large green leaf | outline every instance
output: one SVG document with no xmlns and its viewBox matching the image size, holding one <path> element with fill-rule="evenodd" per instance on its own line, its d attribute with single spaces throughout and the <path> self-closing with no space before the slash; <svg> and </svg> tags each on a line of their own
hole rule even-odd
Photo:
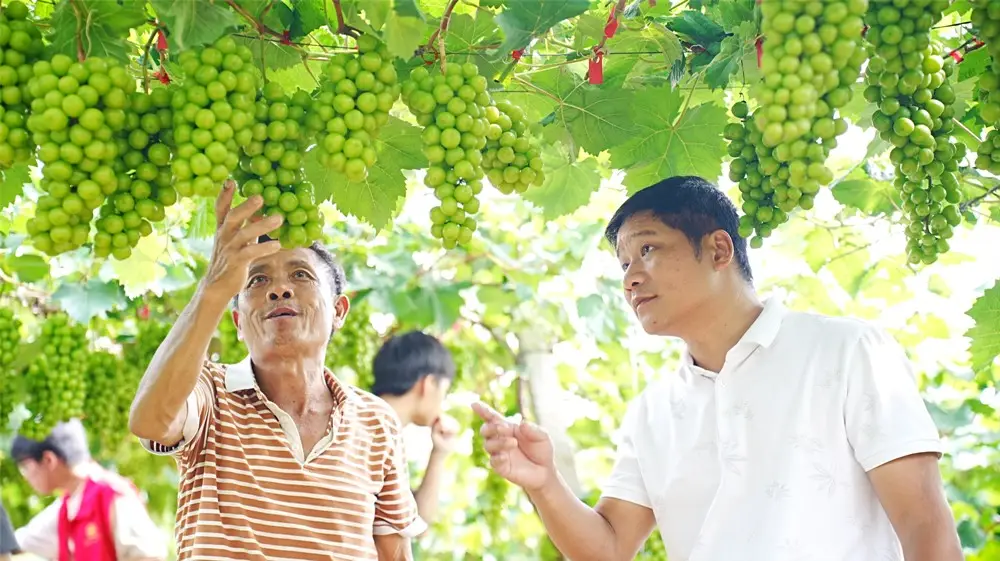
<svg viewBox="0 0 1000 561">
<path fill-rule="evenodd" d="M 719 54 L 715 56 L 711 62 L 705 69 L 705 82 L 711 89 L 723 88 L 727 86 L 731 76 L 739 70 L 745 56 L 754 51 L 754 42 L 757 31 L 756 24 L 752 21 L 746 21 L 736 27 L 734 34 L 722 40 Z"/>
<path fill-rule="evenodd" d="M 556 109 L 555 120 L 567 129 L 577 144 L 589 153 L 595 155 L 626 142 L 633 136 L 636 127 L 631 115 L 630 105 L 635 97 L 634 91 L 599 87 L 585 83 L 579 78 L 563 73 L 560 81 L 555 84 L 561 89 L 566 87 L 568 78 L 574 81 L 569 89 L 558 93 L 547 90 L 561 100 Z"/>
<path fill-rule="evenodd" d="M 263 67 L 269 70 L 279 70 L 291 67 L 301 63 L 302 55 L 296 48 L 290 45 L 284 45 L 265 38 L 235 37 L 236 42 L 249 48 L 253 56 L 254 61 L 258 68 Z M 267 78 L 272 79 L 269 72 Z"/>
<path fill-rule="evenodd" d="M 23 164 L 17 164 L 2 172 L 2 182 L 0 182 L 0 210 L 4 209 L 14 201 L 18 196 L 22 194 L 24 185 L 31 182 L 30 171 L 27 165 Z"/>
<path fill-rule="evenodd" d="M 318 84 L 317 79 L 321 76 L 322 66 L 320 62 L 312 60 L 278 70 L 268 71 L 268 80 L 281 84 L 286 92 L 292 93 L 299 88 L 307 92 L 312 92 Z"/>
<path fill-rule="evenodd" d="M 21 281 L 30 283 L 39 281 L 47 277 L 50 273 L 50 267 L 48 261 L 39 255 L 29 254 L 17 255 L 8 255 L 6 259 L 6 265 L 17 277 Z"/>
<path fill-rule="evenodd" d="M 459 292 L 463 285 L 450 285 L 442 287 L 422 286 L 415 287 L 405 291 L 396 291 L 390 296 L 394 314 L 402 324 L 418 328 L 426 328 L 433 327 L 440 331 L 444 331 L 451 327 L 458 318 L 463 301 Z"/>
<path fill-rule="evenodd" d="M 848 179 L 838 183 L 831 189 L 836 200 L 842 204 L 862 211 L 867 214 L 874 215 L 891 215 L 901 203 L 898 191 L 888 182 L 878 181 L 867 179 Z"/>
<path fill-rule="evenodd" d="M 501 48 L 502 53 L 523 48 L 528 45 L 532 38 L 543 34 L 559 22 L 583 14 L 590 6 L 590 0 L 534 0 L 509 2 L 504 9 L 495 19 L 504 32 L 505 40 Z"/>
<path fill-rule="evenodd" d="M 396 12 L 391 12 L 388 16 L 385 24 L 384 35 L 387 49 L 391 55 L 401 58 L 411 58 L 416 51 L 426 40 L 429 27 L 422 18 L 402 15 Z"/>
<path fill-rule="evenodd" d="M 121 287 L 116 282 L 103 282 L 92 279 L 85 283 L 69 282 L 62 283 L 57 291 L 51 296 L 72 319 L 85 325 L 94 317 L 105 318 L 107 312 L 126 305 L 127 301 Z"/>
<path fill-rule="evenodd" d="M 988 369 L 1000 352 L 1000 280 L 979 297 L 967 313 L 976 323 L 965 333 L 970 340 L 970 350 L 972 365 L 976 371 Z"/>
<path fill-rule="evenodd" d="M 721 173 L 721 162 L 726 153 L 722 131 L 727 122 L 726 110 L 716 104 L 705 104 L 687 108 L 683 115 L 679 115 L 683 102 L 683 93 L 668 87 L 640 90 L 632 101 L 630 120 L 635 125 L 631 140 L 610 150 L 613 167 L 627 169 L 625 183 L 631 193 L 637 191 L 667 177 L 681 175 L 697 175 L 716 179 Z"/>
<path fill-rule="evenodd" d="M 180 51 L 211 43 L 227 33 L 232 27 L 238 25 L 241 21 L 238 15 L 221 1 L 197 0 L 149 0 L 160 20 L 168 29 L 168 43 L 171 48 Z"/>
<path fill-rule="evenodd" d="M 541 155 L 545 177 L 543 185 L 530 189 L 521 196 L 542 209 L 544 217 L 550 220 L 571 213 L 588 202 L 592 194 L 600 185 L 601 180 L 596 159 L 589 156 L 580 160 L 570 155 L 566 147 L 562 144 L 542 149 Z"/>
<path fill-rule="evenodd" d="M 296 0 L 294 3 L 292 22 L 289 28 L 289 36 L 291 40 L 296 40 L 327 24 L 327 10 L 331 9 L 328 0 Z"/>
<path fill-rule="evenodd" d="M 129 298 L 133 298 L 151 290 L 160 291 L 156 283 L 166 275 L 166 269 L 159 263 L 166 258 L 169 239 L 155 231 L 151 235 L 140 239 L 129 258 L 120 261 L 116 260 L 110 261 L 110 268 L 113 273 Z"/>
<path fill-rule="evenodd" d="M 129 30 L 145 23 L 144 1 L 136 0 L 63 0 L 55 9 L 52 15 L 49 38 L 50 44 L 49 48 L 52 53 L 62 53 L 77 59 L 80 49 L 86 57 L 104 57 L 126 62 L 135 45 L 128 42 Z M 77 33 L 78 23 L 82 33 Z"/>
</svg>

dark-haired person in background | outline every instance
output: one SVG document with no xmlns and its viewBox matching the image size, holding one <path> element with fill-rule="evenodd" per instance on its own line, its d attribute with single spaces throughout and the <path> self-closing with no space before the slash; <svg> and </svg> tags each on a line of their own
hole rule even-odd
<svg viewBox="0 0 1000 561">
<path fill-rule="evenodd" d="M 411 561 L 411 537 L 421 534 L 426 526 L 420 519 L 408 483 L 408 472 L 400 438 L 401 425 L 386 402 L 337 380 L 324 366 L 326 349 L 335 330 L 342 326 L 349 310 L 344 271 L 322 244 L 286 249 L 262 236 L 280 225 L 279 215 L 257 220 L 252 216 L 264 204 L 259 194 L 231 209 L 236 184 L 227 180 L 216 202 L 217 229 L 211 259 L 194 295 L 147 366 L 130 413 L 130 428 L 152 453 L 174 455 L 180 472 L 176 531 L 178 559 L 237 559 L 251 561 L 278 559 L 365 561 Z M 222 365 L 205 360 L 209 345 L 217 326 L 235 297 L 233 320 L 249 354 L 240 364 Z"/>
<path fill-rule="evenodd" d="M 754 288 L 745 240 L 738 234 L 738 215 L 731 201 L 713 185 L 698 177 L 673 177 L 632 195 L 615 213 L 605 231 L 624 273 L 624 296 L 647 333 L 683 339 L 687 348 L 677 373 L 652 383 L 631 404 L 621 426 L 617 462 L 595 508 L 590 508 L 573 495 L 554 467 L 552 441 L 534 423 L 510 421 L 481 403 L 473 407 L 486 422 L 481 429 L 494 471 L 526 490 L 560 552 L 577 561 L 624 561 L 633 557 L 657 525 L 670 559 L 690 561 L 790 561 L 808 558 L 825 561 L 961 561 L 962 553 L 937 466 L 942 447 L 934 424 L 918 392 L 912 368 L 902 349 L 890 336 L 866 322 L 787 310 L 776 300 L 760 301 Z"/>
<path fill-rule="evenodd" d="M 451 354 L 437 338 L 418 331 L 413 331 L 390 338 L 384 342 L 373 362 L 374 383 L 371 392 L 384 400 L 394 409 L 404 427 L 411 424 L 423 427 L 430 427 L 433 447 L 420 486 L 414 493 L 421 519 L 431 525 L 436 518 L 445 459 L 453 450 L 458 427 L 454 419 L 442 414 L 442 405 L 455 375 L 456 368 Z"/>
<path fill-rule="evenodd" d="M 167 557 L 165 537 L 149 516 L 138 492 L 128 480 L 104 469 L 91 459 L 83 426 L 77 419 L 56 425 L 44 441 L 35 441 L 19 435 L 12 442 L 11 457 L 32 488 L 41 495 L 49 495 L 60 491 L 64 494 L 16 532 L 16 539 L 20 550 L 48 559 L 63 561 L 73 559 L 91 561 L 160 561 Z"/>
</svg>

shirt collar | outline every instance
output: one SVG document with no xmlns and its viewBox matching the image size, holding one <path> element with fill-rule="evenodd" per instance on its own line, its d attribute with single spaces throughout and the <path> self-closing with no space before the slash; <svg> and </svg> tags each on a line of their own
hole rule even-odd
<svg viewBox="0 0 1000 561">
<path fill-rule="evenodd" d="M 774 343 L 787 312 L 781 300 L 775 296 L 764 301 L 764 308 L 761 313 L 732 349 L 727 353 L 727 362 L 733 357 L 732 353 L 737 349 L 745 348 L 749 345 L 755 347 L 769 347 Z M 685 348 L 682 355 L 682 364 L 705 376 L 714 378 L 716 374 L 700 368 L 695 365 L 689 350 Z"/>
<path fill-rule="evenodd" d="M 226 366 L 225 382 L 226 390 L 230 392 L 253 390 L 262 393 L 257 384 L 250 357 L 249 355 L 238 363 Z M 324 372 L 326 383 L 338 404 L 344 401 L 355 402 L 358 398 L 355 392 L 348 387 L 340 383 L 328 368 L 324 368 Z"/>
</svg>

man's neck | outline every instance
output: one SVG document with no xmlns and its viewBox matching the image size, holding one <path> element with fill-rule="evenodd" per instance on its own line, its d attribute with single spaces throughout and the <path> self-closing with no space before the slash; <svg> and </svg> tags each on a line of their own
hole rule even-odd
<svg viewBox="0 0 1000 561">
<path fill-rule="evenodd" d="M 405 427 L 411 423 L 413 418 L 413 406 L 408 396 L 384 395 L 380 398 L 390 405 L 400 419 L 401 425 Z"/>
<path fill-rule="evenodd" d="M 253 373 L 262 392 L 282 410 L 295 417 L 300 417 L 312 412 L 327 412 L 333 404 L 333 397 L 330 392 L 325 379 L 324 356 L 302 355 L 264 356 L 252 359 Z"/>
<path fill-rule="evenodd" d="M 760 315 L 764 307 L 752 287 L 746 286 L 742 289 L 731 292 L 731 297 L 712 300 L 699 310 L 696 318 L 692 322 L 683 338 L 695 363 L 700 367 L 718 373 L 723 367 L 728 351 L 734 347 Z"/>
</svg>

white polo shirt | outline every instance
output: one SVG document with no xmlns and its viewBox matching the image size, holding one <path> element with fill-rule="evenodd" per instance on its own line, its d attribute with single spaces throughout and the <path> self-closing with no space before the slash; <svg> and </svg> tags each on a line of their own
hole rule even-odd
<svg viewBox="0 0 1000 561">
<path fill-rule="evenodd" d="M 631 403 L 620 430 L 617 463 L 602 495 L 635 503 L 653 509 L 670 561 L 903 561 L 900 544 L 865 472 L 897 458 L 920 452 L 942 453 L 938 432 L 918 392 L 913 369 L 899 345 L 884 332 L 862 321 L 789 311 L 773 298 L 739 343 L 730 350 L 718 375 L 695 366 L 687 354 L 678 373 L 653 383 Z"/>
</svg>

